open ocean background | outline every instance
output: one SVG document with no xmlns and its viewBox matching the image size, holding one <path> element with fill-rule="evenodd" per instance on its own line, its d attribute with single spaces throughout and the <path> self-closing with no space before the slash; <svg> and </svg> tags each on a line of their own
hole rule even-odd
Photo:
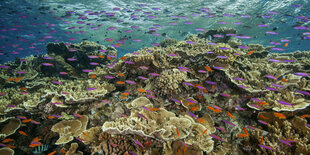
<svg viewBox="0 0 310 155">
<path fill-rule="evenodd" d="M 108 46 L 119 42 L 123 45 L 117 48 L 119 56 L 135 51 L 141 48 L 153 46 L 150 43 L 158 43 L 166 38 L 174 38 L 178 40 L 182 40 L 189 34 L 197 34 L 201 28 L 207 30 L 223 27 L 235 28 L 239 34 L 251 36 L 251 39 L 242 39 L 243 44 L 261 44 L 265 46 L 271 46 L 270 42 L 272 41 L 281 43 L 281 45 L 271 45 L 274 46 L 283 47 L 282 39 L 286 39 L 290 40 L 288 47 L 283 51 L 270 51 L 273 52 L 292 52 L 297 50 L 304 51 L 309 51 L 309 46 L 310 40 L 307 38 L 310 25 L 310 0 L 210 0 L 206 1 L 200 0 L 171 0 L 167 1 L 163 0 L 137 0 L 133 1 L 129 0 L 35 0 L 1 0 L 0 3 L 0 59 L 2 63 L 26 56 L 46 53 L 46 44 L 50 42 L 66 42 L 77 43 L 83 40 L 95 41 L 100 44 Z M 266 34 L 266 31 L 273 31 L 279 34 L 273 35 Z M 301 26 L 307 28 L 297 30 L 296 26 Z M 261 27 L 257 24 L 265 24 L 269 27 Z M 134 39 L 141 40 L 140 42 L 134 41 Z M 106 38 L 114 40 L 109 42 Z M 251 16 L 247 19 L 245 15 Z"/>
</svg>

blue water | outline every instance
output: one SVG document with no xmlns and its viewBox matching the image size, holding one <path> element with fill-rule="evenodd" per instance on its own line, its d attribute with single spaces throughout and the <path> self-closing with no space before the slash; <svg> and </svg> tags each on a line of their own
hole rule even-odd
<svg viewBox="0 0 310 155">
<path fill-rule="evenodd" d="M 306 0 L 275 0 L 271 1 L 261 0 L 210 0 L 206 1 L 198 0 L 193 1 L 189 0 L 173 0 L 167 1 L 159 0 L 139 1 L 121 0 L 95 0 L 91 1 L 79 0 L 18 0 L 4 1 L 0 2 L 1 25 L 0 28 L 0 58 L 2 62 L 12 60 L 16 57 L 24 57 L 33 54 L 35 55 L 47 53 L 45 47 L 48 42 L 67 42 L 76 43 L 85 40 L 94 41 L 107 46 L 115 44 L 120 40 L 122 45 L 117 48 L 119 56 L 123 55 L 141 48 L 153 46 L 150 43 L 158 43 L 165 38 L 174 38 L 180 40 L 184 39 L 189 34 L 198 34 L 197 28 L 208 30 L 223 27 L 235 28 L 239 34 L 251 36 L 251 39 L 242 39 L 244 45 L 249 44 L 261 44 L 265 46 L 271 46 L 270 41 L 282 43 L 276 46 L 285 49 L 282 51 L 270 51 L 273 52 L 292 52 L 298 50 L 302 51 L 310 49 L 308 45 L 310 40 L 303 38 L 310 34 L 303 35 L 303 33 L 310 31 L 310 9 L 310 1 Z M 290 40 L 289 45 L 284 48 L 281 39 L 286 39 Z M 158 36 L 150 33 L 150 28 L 156 28 Z M 271 35 L 264 33 L 267 31 L 273 31 L 279 33 L 276 35 Z M 293 26 L 301 26 L 306 28 L 302 30 L 297 29 Z M 267 24 L 269 27 L 260 27 L 256 24 Z M 106 29 L 110 27 L 115 27 L 115 29 L 110 31 Z M 115 41 L 108 42 L 104 39 L 109 38 Z M 134 42 L 133 39 L 140 39 L 142 42 Z M 247 15 L 251 18 L 244 18 L 240 15 Z M 212 15 L 214 18 L 207 18 L 206 15 Z M 225 22 L 228 24 L 219 24 L 219 22 Z M 192 24 L 185 24 L 185 22 L 192 22 Z M 124 32 L 127 30 L 132 30 L 132 32 Z M 239 21 L 238 25 L 233 23 Z M 131 28 L 135 26 L 140 28 Z"/>
</svg>

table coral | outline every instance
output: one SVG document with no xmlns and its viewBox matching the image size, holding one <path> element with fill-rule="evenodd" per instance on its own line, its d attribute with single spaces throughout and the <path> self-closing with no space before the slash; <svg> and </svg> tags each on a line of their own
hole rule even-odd
<svg viewBox="0 0 310 155">
<path fill-rule="evenodd" d="M 75 136 L 76 137 L 79 136 L 86 128 L 88 121 L 88 116 L 84 115 L 80 118 L 75 120 L 66 120 L 59 122 L 56 124 L 50 129 L 54 132 L 60 133 L 59 134 L 59 138 L 56 142 L 55 144 L 59 145 L 61 144 L 65 144 L 73 140 Z"/>
<path fill-rule="evenodd" d="M 0 133 L 0 137 L 5 137 L 9 136 L 13 134 L 19 129 L 21 125 L 21 121 L 19 119 L 13 118 L 7 118 L 3 120 L 1 120 L 0 125 L 1 129 Z"/>
</svg>

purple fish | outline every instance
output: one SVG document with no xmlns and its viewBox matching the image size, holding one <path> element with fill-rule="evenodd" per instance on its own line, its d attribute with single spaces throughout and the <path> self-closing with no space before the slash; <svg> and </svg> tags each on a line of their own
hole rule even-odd
<svg viewBox="0 0 310 155">
<path fill-rule="evenodd" d="M 309 74 L 301 72 L 295 72 L 297 73 L 292 73 L 295 75 L 305 77 L 309 76 Z"/>
<path fill-rule="evenodd" d="M 310 93 L 309 92 L 301 91 L 296 91 L 296 92 L 306 95 L 310 96 Z"/>
<path fill-rule="evenodd" d="M 42 65 L 47 66 L 53 66 L 53 64 L 49 63 L 42 63 Z"/>
<path fill-rule="evenodd" d="M 213 66 L 214 69 L 224 69 L 224 67 L 221 67 Z"/>
<path fill-rule="evenodd" d="M 275 48 L 271 48 L 271 50 L 280 51 L 284 51 L 284 49 L 283 48 L 279 48 L 273 47 Z"/>
<path fill-rule="evenodd" d="M 207 73 L 207 71 L 203 70 L 198 70 L 199 73 Z"/>
<path fill-rule="evenodd" d="M 288 105 L 293 107 L 294 105 L 288 102 L 278 100 L 277 102 L 284 105 Z"/>
<path fill-rule="evenodd" d="M 133 139 L 134 142 L 139 145 L 143 148 L 145 147 L 138 141 Z"/>
<path fill-rule="evenodd" d="M 269 59 L 269 61 L 276 62 L 282 62 L 280 60 L 274 59 Z"/>
<path fill-rule="evenodd" d="M 86 90 L 96 90 L 98 88 L 89 88 Z"/>
<path fill-rule="evenodd" d="M 148 73 L 152 76 L 160 76 L 160 74 L 156 73 Z"/>
<path fill-rule="evenodd" d="M 194 101 L 190 99 L 185 99 L 189 102 L 194 103 L 199 103 L 196 101 Z"/>
<path fill-rule="evenodd" d="M 275 151 L 275 149 L 268 146 L 263 145 L 259 144 L 260 147 L 274 151 Z"/>
<path fill-rule="evenodd" d="M 272 83 L 270 84 L 275 87 L 283 88 L 284 86 Z"/>
<path fill-rule="evenodd" d="M 82 71 L 87 73 L 92 72 L 94 71 L 87 69 L 83 69 Z"/>
<path fill-rule="evenodd" d="M 223 50 L 230 50 L 230 48 L 225 47 L 221 47 L 218 49 Z"/>
<path fill-rule="evenodd" d="M 224 133 L 228 132 L 226 130 L 220 127 L 216 127 L 216 129 L 218 129 L 224 132 Z"/>
<path fill-rule="evenodd" d="M 234 106 L 239 110 L 243 110 L 241 111 L 246 110 L 238 106 Z"/>
<path fill-rule="evenodd" d="M 227 59 L 229 57 L 223 56 L 217 56 L 218 58 Z"/>
<path fill-rule="evenodd" d="M 190 114 L 191 116 L 196 118 L 197 120 L 198 118 L 198 117 L 192 113 L 190 112 L 188 112 L 189 116 Z"/>
<path fill-rule="evenodd" d="M 258 130 L 259 129 L 252 126 L 247 126 L 247 128 L 254 130 Z"/>
<path fill-rule="evenodd" d="M 7 93 L 0 93 L 0 96 L 3 96 Z"/>
<path fill-rule="evenodd" d="M 271 75 L 266 75 L 265 77 L 272 79 L 278 80 L 277 79 L 277 78 Z"/>
<path fill-rule="evenodd" d="M 171 100 L 180 104 L 182 104 L 181 101 L 180 101 L 176 99 L 172 98 Z"/>
<path fill-rule="evenodd" d="M 236 125 L 230 122 L 223 119 L 222 121 L 230 125 L 235 126 L 236 126 Z"/>
<path fill-rule="evenodd" d="M 124 82 L 131 84 L 136 84 L 136 82 L 128 80 L 127 80 Z"/>
<path fill-rule="evenodd" d="M 288 142 L 284 140 L 279 139 L 279 141 L 291 147 L 292 145 Z"/>
<path fill-rule="evenodd" d="M 145 119 L 148 120 L 144 115 L 138 113 L 137 115 L 140 117 Z"/>
<path fill-rule="evenodd" d="M 189 86 L 195 86 L 193 84 L 185 82 L 182 83 Z"/>
<path fill-rule="evenodd" d="M 134 64 L 134 62 L 128 61 L 123 61 L 127 64 Z"/>
<path fill-rule="evenodd" d="M 144 106 L 141 106 L 141 108 L 143 108 L 151 112 L 153 112 L 151 110 Z"/>
<path fill-rule="evenodd" d="M 241 78 L 236 77 L 232 78 L 235 80 L 240 80 L 241 81 L 246 80 Z"/>
<path fill-rule="evenodd" d="M 112 76 L 105 76 L 105 78 L 110 79 L 114 79 L 116 77 Z"/>
<path fill-rule="evenodd" d="M 57 84 L 62 84 L 62 82 L 54 81 L 52 81 L 52 83 Z"/>
<path fill-rule="evenodd" d="M 68 61 L 76 61 L 78 59 L 72 58 L 67 58 Z"/>
<path fill-rule="evenodd" d="M 265 89 L 273 91 L 280 91 L 278 89 L 270 87 L 265 87 Z"/>
<path fill-rule="evenodd" d="M 227 97 L 231 97 L 231 95 L 223 93 L 220 93 L 221 96 Z"/>
<path fill-rule="evenodd" d="M 221 141 L 222 141 L 224 140 L 219 137 L 213 134 L 208 135 L 211 136 L 213 138 L 217 139 Z"/>
<path fill-rule="evenodd" d="M 205 81 L 207 84 L 214 85 L 217 83 L 215 82 L 209 81 Z"/>
<path fill-rule="evenodd" d="M 145 95 L 150 98 L 155 99 L 155 96 L 149 95 Z"/>
<path fill-rule="evenodd" d="M 261 120 L 259 120 L 257 121 L 265 125 L 270 125 L 270 124 Z"/>
<path fill-rule="evenodd" d="M 144 80 L 149 79 L 147 78 L 142 76 L 138 76 L 138 78 Z"/>
</svg>

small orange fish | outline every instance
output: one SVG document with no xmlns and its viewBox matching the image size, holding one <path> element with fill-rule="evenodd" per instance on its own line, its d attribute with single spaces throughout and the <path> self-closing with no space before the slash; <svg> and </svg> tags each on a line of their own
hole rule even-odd
<svg viewBox="0 0 310 155">
<path fill-rule="evenodd" d="M 205 69 L 208 71 L 212 72 L 215 71 L 210 68 L 212 67 L 206 66 L 205 66 Z"/>
<path fill-rule="evenodd" d="M 27 134 L 23 131 L 19 131 L 19 133 L 25 136 L 28 136 L 28 134 Z"/>
<path fill-rule="evenodd" d="M 206 123 L 206 121 L 200 118 L 197 118 L 197 122 L 204 124 Z"/>
<path fill-rule="evenodd" d="M 263 142 L 263 135 L 262 135 L 260 143 L 262 146 Z"/>
<path fill-rule="evenodd" d="M 107 55 L 107 59 L 111 60 L 112 58 L 108 56 Z"/>
<path fill-rule="evenodd" d="M 104 58 L 104 56 L 100 55 L 97 56 L 100 58 Z"/>
<path fill-rule="evenodd" d="M 288 45 L 288 43 L 286 43 L 282 46 L 287 47 Z"/>
<path fill-rule="evenodd" d="M 127 58 L 128 57 L 125 56 L 121 57 L 121 60 L 123 60 Z"/>
<path fill-rule="evenodd" d="M 145 93 L 147 91 L 141 88 L 136 89 L 140 92 Z"/>
<path fill-rule="evenodd" d="M 302 118 L 305 118 L 310 117 L 310 115 L 306 114 L 304 115 L 299 116 Z"/>
<path fill-rule="evenodd" d="M 9 82 L 14 80 L 14 78 L 8 78 L 7 81 L 9 81 Z"/>
<path fill-rule="evenodd" d="M 243 131 L 247 134 L 245 135 L 249 135 L 249 134 L 246 128 L 243 128 Z"/>
<path fill-rule="evenodd" d="M 197 96 L 199 99 L 203 99 L 203 97 L 202 96 L 197 94 Z"/>
<path fill-rule="evenodd" d="M 192 111 L 196 111 L 200 108 L 198 107 L 192 107 L 192 109 L 191 107 Z"/>
<path fill-rule="evenodd" d="M 67 153 L 64 149 L 60 149 L 60 151 L 61 153 L 66 154 Z"/>
<path fill-rule="evenodd" d="M 148 108 L 152 111 L 158 111 L 160 109 L 158 108 Z"/>
<path fill-rule="evenodd" d="M 3 143 L 7 143 L 13 141 L 14 141 L 14 139 L 8 138 L 6 139 L 5 139 L 1 142 Z"/>
<path fill-rule="evenodd" d="M 274 112 L 274 115 L 280 119 L 286 119 L 286 116 L 281 113 Z"/>
<path fill-rule="evenodd" d="M 52 119 L 56 117 L 53 116 L 52 115 L 48 116 L 48 119 Z"/>
<path fill-rule="evenodd" d="M 260 105 L 270 105 L 266 102 L 262 101 L 257 103 Z"/>
<path fill-rule="evenodd" d="M 124 74 L 120 73 L 118 73 L 118 76 L 124 76 Z"/>
<path fill-rule="evenodd" d="M 43 144 L 31 144 L 28 146 L 33 148 L 34 147 L 41 146 Z"/>
<path fill-rule="evenodd" d="M 236 117 L 234 116 L 229 112 L 227 110 L 227 115 L 233 119 Z"/>
<path fill-rule="evenodd" d="M 87 135 L 85 132 L 82 132 L 83 135 L 88 137 L 88 133 Z"/>
<path fill-rule="evenodd" d="M 216 88 L 215 87 L 213 84 L 211 87 L 212 91 Z"/>
<path fill-rule="evenodd" d="M 126 99 L 128 97 L 126 96 L 122 96 L 124 97 L 120 97 L 120 99 Z"/>
<path fill-rule="evenodd" d="M 207 132 L 207 128 L 206 131 L 205 129 L 201 135 L 202 136 Z"/>
<path fill-rule="evenodd" d="M 31 141 L 36 142 L 37 142 L 41 140 L 42 139 L 38 137 L 34 137 L 36 138 L 32 138 L 34 139 Z"/>
<path fill-rule="evenodd" d="M 125 155 L 129 155 L 128 151 L 127 153 L 126 151 Z"/>
<path fill-rule="evenodd" d="M 180 137 L 178 128 L 176 128 L 176 130 L 178 137 Z"/>
<path fill-rule="evenodd" d="M 207 93 L 209 92 L 205 89 L 202 90 L 206 93 Z"/>
<path fill-rule="evenodd" d="M 178 151 L 178 155 L 181 155 L 181 152 L 179 148 Z"/>
<path fill-rule="evenodd" d="M 32 119 L 26 119 L 21 121 L 23 122 L 21 123 L 27 123 L 32 121 Z"/>
<path fill-rule="evenodd" d="M 185 155 L 186 147 L 186 146 L 184 146 L 184 153 Z"/>
<path fill-rule="evenodd" d="M 122 81 L 118 81 L 115 83 L 120 84 L 124 84 L 126 83 Z"/>
<path fill-rule="evenodd" d="M 255 51 L 256 50 L 252 50 L 250 51 L 246 54 L 250 55 L 254 53 Z"/>
<path fill-rule="evenodd" d="M 56 152 L 56 150 L 52 152 L 47 155 L 54 155 Z"/>
<path fill-rule="evenodd" d="M 214 111 L 215 109 L 213 107 L 207 106 L 208 109 Z"/>
<path fill-rule="evenodd" d="M 114 44 L 119 47 L 123 45 L 121 44 Z"/>
<path fill-rule="evenodd" d="M 96 76 L 95 74 L 91 74 L 90 77 L 91 78 L 93 79 L 97 77 Z"/>
<path fill-rule="evenodd" d="M 219 113 L 223 112 L 221 111 L 223 110 L 215 109 L 214 108 L 214 112 Z"/>
<path fill-rule="evenodd" d="M 284 78 L 283 77 L 282 82 L 286 82 L 288 81 Z"/>
<path fill-rule="evenodd" d="M 11 145 L 7 145 L 7 147 L 12 148 L 16 148 L 16 146 Z"/>
<path fill-rule="evenodd" d="M 260 114 L 257 116 L 262 119 L 269 119 L 269 118 L 264 116 Z"/>
<path fill-rule="evenodd" d="M 13 80 L 16 82 L 17 82 L 21 81 L 23 78 L 23 77 L 19 77 Z"/>
<path fill-rule="evenodd" d="M 24 87 L 19 88 L 23 91 L 26 91 L 28 89 Z"/>
<path fill-rule="evenodd" d="M 239 138 L 248 137 L 248 135 L 244 134 L 238 134 L 237 137 Z"/>
<path fill-rule="evenodd" d="M 128 93 L 124 92 L 126 93 L 121 93 L 121 95 L 128 96 L 130 94 Z"/>
</svg>

